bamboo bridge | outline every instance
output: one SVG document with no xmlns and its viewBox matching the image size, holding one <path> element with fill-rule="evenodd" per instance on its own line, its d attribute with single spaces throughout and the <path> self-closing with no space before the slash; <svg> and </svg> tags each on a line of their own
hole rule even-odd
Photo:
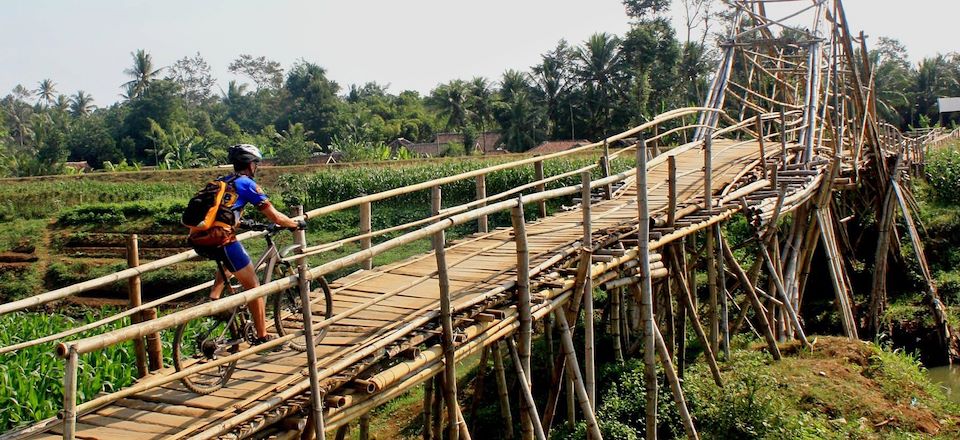
<svg viewBox="0 0 960 440">
<path fill-rule="evenodd" d="M 843 334 L 854 339 L 876 330 L 876 319 L 886 303 L 885 273 L 897 209 L 902 213 L 928 283 L 928 303 L 948 358 L 956 355 L 956 343 L 925 262 L 911 214 L 911 198 L 901 179 L 922 168 L 926 149 L 960 133 L 931 132 L 922 138 L 909 138 L 877 120 L 872 75 L 856 49 L 866 52 L 865 40 L 850 33 L 840 0 L 774 2 L 796 6 L 779 20 L 769 17 L 767 1 L 728 1 L 736 12 L 729 36 L 721 44 L 722 57 L 703 106 L 670 111 L 628 131 L 570 151 L 527 158 L 313 209 L 302 214 L 307 221 L 341 210 L 360 210 L 360 234 L 337 242 L 311 246 L 298 234 L 297 273 L 216 301 L 156 316 L 157 307 L 206 289 L 209 283 L 140 303 L 139 280 L 144 273 L 198 257 L 193 251 L 178 254 L 89 281 L 0 306 L 0 314 L 33 308 L 120 281 L 138 293 L 127 310 L 85 327 L 0 349 L 0 354 L 52 341 L 64 363 L 64 406 L 60 416 L 0 435 L 0 439 L 167 439 L 322 438 L 335 432 L 340 439 L 357 420 L 364 439 L 370 411 L 417 386 L 424 386 L 424 438 L 471 438 L 456 381 L 456 365 L 474 354 L 494 360 L 505 437 L 513 438 L 510 403 L 518 405 L 522 438 L 546 438 L 558 417 L 584 417 L 590 438 L 602 438 L 596 420 L 595 331 L 595 304 L 603 307 L 617 360 L 641 352 L 646 366 L 648 437 L 656 425 L 656 361 L 660 361 L 690 438 L 697 438 L 696 423 L 687 412 L 677 371 L 684 369 L 685 328 L 692 326 L 718 387 L 724 382 L 719 368 L 733 335 L 746 325 L 762 338 L 774 359 L 780 359 L 779 343 L 794 338 L 809 349 L 801 308 L 806 288 L 813 264 L 827 268 Z M 300 289 L 312 299 L 311 319 L 286 318 L 287 336 L 179 371 L 162 364 L 157 334 L 196 318 L 220 313 L 285 289 Z M 79 400 L 76 386 L 86 379 L 77 362 L 86 354 L 132 341 L 145 374 L 132 386 Z M 863 314 L 854 303 L 845 255 L 850 249 L 846 221 L 862 212 L 877 212 L 880 231 L 874 287 Z M 431 192 L 432 212 L 420 220 L 377 231 L 370 228 L 377 202 L 424 190 Z M 542 332 L 551 359 L 547 405 L 538 407 L 532 397 L 531 340 Z M 223 388 L 203 396 L 186 389 L 178 379 L 236 360 L 236 371 Z M 486 194 L 486 175 L 519 167 L 534 167 L 535 181 L 502 193 Z M 432 240 L 434 252 L 373 268 L 373 257 L 424 238 Z M 597 163 L 570 172 L 545 177 L 543 163 L 572 154 L 594 154 Z M 334 308 L 331 318 L 320 315 L 321 296 L 307 281 L 352 267 L 358 270 L 330 282 Z M 443 187 L 465 181 L 476 182 L 476 201 L 445 207 Z M 749 243 L 730 243 L 721 225 L 737 216 L 745 216 L 754 234 Z M 310 268 L 308 258 L 349 243 L 359 243 L 359 251 Z M 305 353 L 283 347 L 293 339 L 306 340 L 319 327 L 327 330 L 325 337 Z M 80 339 L 70 337 L 128 316 L 136 317 L 131 324 Z M 476 233 L 448 242 L 444 232 L 459 225 L 476 225 Z M 509 355 L 521 389 L 508 391 L 503 350 Z M 755 250 L 756 264 L 742 268 L 733 250 Z M 489 228 L 489 216 L 509 214 L 512 227 Z M 636 160 L 636 167 L 617 175 L 610 171 L 612 163 Z M 568 208 L 549 215 L 547 201 L 561 200 Z M 707 272 L 706 287 L 697 291 L 696 271 Z M 582 325 L 584 343 L 578 347 L 572 335 Z M 607 291 L 607 301 L 594 301 L 594 289 Z M 791 30 L 792 38 L 774 36 L 776 28 Z M 579 177 L 579 184 L 563 186 L 558 181 Z M 813 21 L 804 25 L 791 23 L 805 16 Z M 814 262 L 818 248 L 828 261 Z M 262 233 L 247 232 L 240 239 L 251 239 Z M 535 209 L 538 220 L 526 221 Z"/>
</svg>

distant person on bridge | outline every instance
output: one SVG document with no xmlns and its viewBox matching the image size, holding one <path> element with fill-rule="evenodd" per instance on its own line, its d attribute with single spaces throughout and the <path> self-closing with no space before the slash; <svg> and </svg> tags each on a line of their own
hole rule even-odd
<svg viewBox="0 0 960 440">
<path fill-rule="evenodd" d="M 244 247 L 236 238 L 235 230 L 240 221 L 244 207 L 248 204 L 253 205 L 271 221 L 282 227 L 294 229 L 303 229 L 306 225 L 303 220 L 293 220 L 276 209 L 261 188 L 253 179 L 262 157 L 260 150 L 255 145 L 245 144 L 231 146 L 228 150 L 228 161 L 233 165 L 234 173 L 220 177 L 216 180 L 226 183 L 226 190 L 220 210 L 229 205 L 229 212 L 218 213 L 212 226 L 205 230 L 191 232 L 189 240 L 200 255 L 220 262 L 228 278 L 232 273 L 247 291 L 259 286 L 259 281 L 250 258 Z M 258 344 L 274 339 L 266 332 L 265 301 L 262 297 L 247 303 L 254 322 Z M 210 301 L 219 299 L 224 287 L 225 280 L 219 270 L 209 296 Z M 222 218 L 229 219 L 225 223 Z"/>
</svg>

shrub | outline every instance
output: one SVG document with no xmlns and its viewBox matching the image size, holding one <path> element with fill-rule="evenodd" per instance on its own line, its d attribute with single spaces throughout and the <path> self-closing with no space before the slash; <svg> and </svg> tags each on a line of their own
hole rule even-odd
<svg viewBox="0 0 960 440">
<path fill-rule="evenodd" d="M 960 146 L 955 144 L 945 148 L 932 152 L 928 157 L 926 165 L 926 174 L 927 179 L 934 191 L 935 196 L 939 201 L 947 203 L 960 203 Z"/>
</svg>

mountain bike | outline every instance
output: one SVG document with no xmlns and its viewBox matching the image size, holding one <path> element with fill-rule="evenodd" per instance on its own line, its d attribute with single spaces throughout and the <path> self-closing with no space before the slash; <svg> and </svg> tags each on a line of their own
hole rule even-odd
<svg viewBox="0 0 960 440">
<path fill-rule="evenodd" d="M 239 351 L 242 343 L 253 345 L 257 337 L 251 314 L 245 304 L 228 311 L 191 320 L 177 327 L 173 343 L 173 360 L 175 369 L 179 371 L 197 363 L 211 362 L 222 356 L 227 356 Z M 278 279 L 298 274 L 296 268 L 283 259 L 293 254 L 299 245 L 291 245 L 279 251 L 272 237 L 284 229 L 276 225 L 259 223 L 245 220 L 240 223 L 241 229 L 265 232 L 266 249 L 255 265 L 260 276 L 262 285 Z M 303 329 L 303 319 L 299 289 L 297 285 L 269 295 L 273 319 L 273 330 L 279 337 Z M 188 389 L 199 394 L 208 394 L 220 389 L 228 382 L 236 367 L 236 360 L 185 377 L 180 380 Z M 331 318 L 333 309 L 331 292 L 327 281 L 322 276 L 314 280 L 322 294 L 322 298 L 312 301 L 311 313 L 313 321 Z M 237 293 L 242 287 L 231 283 L 221 261 L 216 261 L 219 273 L 225 281 L 225 297 Z M 288 342 L 286 346 L 298 351 L 305 351 L 307 346 L 303 335 Z M 318 343 L 326 335 L 327 329 L 314 330 L 314 342 Z"/>
</svg>

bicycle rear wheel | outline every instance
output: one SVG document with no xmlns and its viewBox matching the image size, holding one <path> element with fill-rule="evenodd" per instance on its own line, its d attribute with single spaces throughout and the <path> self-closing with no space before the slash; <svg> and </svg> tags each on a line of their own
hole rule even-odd
<svg viewBox="0 0 960 440">
<path fill-rule="evenodd" d="M 178 326 L 173 344 L 173 360 L 176 371 L 180 371 L 196 364 L 212 362 L 222 356 L 227 356 L 238 351 L 240 343 L 244 340 L 241 330 L 237 326 L 234 314 L 227 322 L 215 316 L 200 317 Z M 223 388 L 235 370 L 236 360 L 183 377 L 181 381 L 187 389 L 199 394 L 208 394 Z"/>
<path fill-rule="evenodd" d="M 293 287 L 276 293 L 272 297 L 275 330 L 280 337 L 303 329 L 303 316 L 299 288 Z M 328 284 L 324 277 L 320 277 L 316 282 L 319 287 L 319 293 L 324 298 L 314 299 L 311 307 L 312 317 L 315 324 L 320 319 L 327 319 L 331 317 L 333 309 L 331 292 Z M 274 279 L 295 274 L 294 270 L 289 264 L 284 262 L 274 268 L 275 274 Z M 292 339 L 288 344 L 293 349 L 301 352 L 306 350 L 307 345 L 304 336 Z M 314 330 L 314 343 L 318 345 L 327 333 L 327 328 Z"/>
</svg>

